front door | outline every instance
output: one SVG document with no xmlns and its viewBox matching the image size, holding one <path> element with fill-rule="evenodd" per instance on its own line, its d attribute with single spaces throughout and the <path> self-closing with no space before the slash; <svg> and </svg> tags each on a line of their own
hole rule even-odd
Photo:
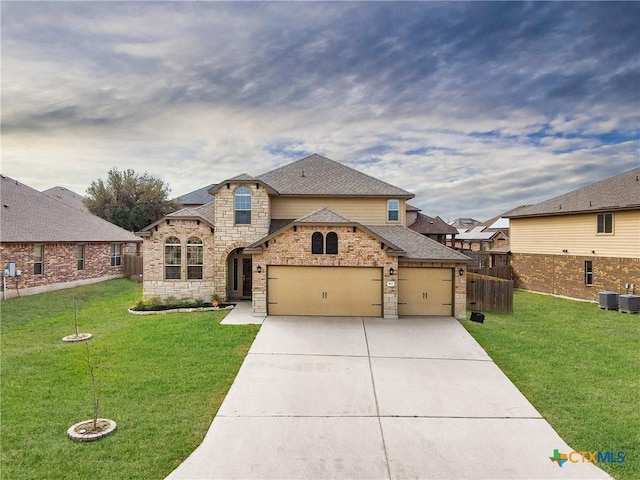
<svg viewBox="0 0 640 480">
<path fill-rule="evenodd" d="M 243 287 L 242 296 L 245 297 L 252 297 L 252 258 L 245 258 L 241 261 L 243 261 L 243 265 L 242 269 L 243 273 L 242 277 L 243 281 L 242 283 Z"/>
</svg>

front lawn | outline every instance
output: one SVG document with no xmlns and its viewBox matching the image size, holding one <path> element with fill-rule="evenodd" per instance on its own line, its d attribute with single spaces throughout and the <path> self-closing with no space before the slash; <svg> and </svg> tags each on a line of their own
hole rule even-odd
<svg viewBox="0 0 640 480">
<path fill-rule="evenodd" d="M 514 314 L 485 313 L 485 324 L 464 322 L 466 328 L 566 442 L 576 451 L 602 451 L 625 452 L 625 463 L 598 463 L 600 467 L 616 478 L 622 480 L 640 479 L 640 316 L 602 310 L 594 304 L 518 291 L 514 294 Z M 571 468 L 570 463 L 562 468 Z"/>
<path fill-rule="evenodd" d="M 226 311 L 145 316 L 133 316 L 126 311 L 140 295 L 140 287 L 125 278 L 90 286 L 9 300 L 1 303 L 1 442 L 2 448 L 0 465 L 3 479 L 75 479 L 82 478 L 143 479 L 164 478 L 199 445 L 233 380 L 258 330 L 258 326 L 223 326 L 219 324 Z M 66 431 L 72 424 L 93 417 L 89 372 L 84 361 L 85 343 L 63 343 L 61 338 L 74 333 L 73 294 L 77 297 L 79 331 L 94 334 L 88 345 L 99 364 L 100 416 L 115 420 L 118 426 L 115 433 L 96 442 L 80 443 L 66 439 Z"/>
</svg>

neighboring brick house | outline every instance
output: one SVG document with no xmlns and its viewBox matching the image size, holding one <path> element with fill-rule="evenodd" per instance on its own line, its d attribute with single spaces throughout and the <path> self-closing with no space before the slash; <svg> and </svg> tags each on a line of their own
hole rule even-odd
<svg viewBox="0 0 640 480">
<path fill-rule="evenodd" d="M 640 288 L 640 167 L 540 203 L 526 207 L 509 215 L 511 260 L 517 288 L 587 300 L 596 301 L 600 291 L 628 292 L 624 284 L 635 284 L 635 294 Z"/>
<path fill-rule="evenodd" d="M 214 202 L 172 213 L 137 233 L 144 238 L 144 297 L 210 299 L 213 293 L 225 300 L 252 299 L 253 314 L 365 316 L 396 318 L 400 315 L 466 315 L 466 257 L 406 227 L 406 202 L 413 194 L 318 155 L 313 155 L 255 177 L 244 174 L 220 182 L 208 191 L 214 198 Z"/>
<path fill-rule="evenodd" d="M 129 232 L 69 203 L 72 195 L 65 192 L 66 201 L 56 197 L 57 188 L 44 194 L 4 175 L 0 175 L 1 186 L 0 193 L 1 202 L 0 219 L 0 271 L 11 268 L 11 274 L 19 269 L 20 275 L 5 276 L 7 297 L 32 294 L 90 283 L 123 276 L 122 257 L 125 253 L 134 253 L 141 243 L 140 238 Z"/>
</svg>

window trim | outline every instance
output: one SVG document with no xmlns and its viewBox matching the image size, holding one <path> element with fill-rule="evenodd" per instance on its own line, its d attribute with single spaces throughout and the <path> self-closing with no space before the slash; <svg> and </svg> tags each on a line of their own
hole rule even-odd
<svg viewBox="0 0 640 480">
<path fill-rule="evenodd" d="M 584 282 L 585 286 L 593 286 L 593 261 L 589 260 L 585 260 L 584 263 Z"/>
<path fill-rule="evenodd" d="M 596 235 L 614 235 L 615 231 L 614 226 L 614 215 L 611 211 L 606 213 L 598 213 L 596 216 Z M 607 231 L 607 216 L 611 217 L 610 218 L 610 231 Z M 602 231 L 600 230 L 601 224 L 601 218 L 602 220 Z"/>
<path fill-rule="evenodd" d="M 235 189 L 234 194 L 234 225 L 251 225 L 252 219 L 252 201 L 253 193 L 249 187 L 244 186 L 240 186 Z M 243 196 L 246 202 L 246 196 L 249 200 L 249 207 L 239 208 L 238 202 Z M 248 212 L 248 222 L 238 222 L 238 213 L 244 213 Z"/>
<path fill-rule="evenodd" d="M 77 247 L 77 271 L 81 271 L 85 269 L 85 244 L 78 244 Z"/>
<path fill-rule="evenodd" d="M 187 239 L 186 248 L 186 280 L 203 280 L 204 276 L 204 244 L 201 238 L 196 236 L 192 236 Z M 200 251 L 197 255 L 200 263 L 190 263 L 190 248 L 196 248 Z M 199 276 L 191 276 L 190 271 L 190 267 L 199 267 L 200 271 Z M 195 243 L 196 239 L 198 243 Z"/>
<path fill-rule="evenodd" d="M 401 221 L 400 210 L 400 199 L 388 199 L 387 202 L 387 223 L 398 223 Z M 391 217 L 394 212 L 398 218 L 392 219 Z M 398 207 L 396 208 L 392 208 L 392 201 Z"/>
<path fill-rule="evenodd" d="M 182 280 L 182 245 L 180 241 L 177 237 L 172 235 L 166 238 L 163 243 L 163 277 L 164 281 Z M 172 248 L 177 247 L 177 255 L 175 255 L 177 263 L 167 263 L 167 255 L 168 251 L 167 248 Z M 178 267 L 178 278 L 172 278 L 168 277 L 167 272 L 170 267 L 174 272 L 176 267 Z"/>
<path fill-rule="evenodd" d="M 34 244 L 33 247 L 32 260 L 33 258 L 33 276 L 39 276 L 44 275 L 44 244 Z M 40 250 L 39 251 L 39 260 L 37 260 L 36 255 L 36 249 Z M 36 271 L 36 266 L 40 265 L 39 266 L 39 271 Z"/>
<path fill-rule="evenodd" d="M 122 265 L 122 243 L 111 243 L 110 248 L 110 263 L 111 267 L 116 267 Z"/>
</svg>

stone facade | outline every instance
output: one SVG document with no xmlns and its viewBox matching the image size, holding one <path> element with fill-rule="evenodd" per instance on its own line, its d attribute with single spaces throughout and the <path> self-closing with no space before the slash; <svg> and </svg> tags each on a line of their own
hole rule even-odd
<svg viewBox="0 0 640 480">
<path fill-rule="evenodd" d="M 466 319 L 466 269 L 464 264 L 447 262 L 408 261 L 400 259 L 399 264 L 400 267 L 440 268 L 450 268 L 454 270 L 454 316 L 459 319 Z M 464 271 L 463 275 L 459 275 L 458 271 L 462 268 Z"/>
<path fill-rule="evenodd" d="M 268 247 L 261 253 L 253 255 L 253 310 L 256 315 L 267 315 L 267 299 L 266 282 L 267 265 L 327 266 L 360 267 L 382 267 L 384 272 L 383 281 L 383 313 L 385 318 L 397 318 L 398 314 L 397 305 L 397 285 L 392 287 L 387 285 L 388 281 L 397 280 L 389 275 L 390 268 L 398 269 L 398 257 L 387 255 L 386 250 L 382 250 L 380 241 L 368 233 L 350 226 L 310 226 L 291 228 L 269 241 Z M 314 232 L 321 232 L 325 237 L 328 232 L 335 232 L 338 236 L 338 255 L 311 255 L 311 237 Z M 257 266 L 261 267 L 261 273 L 257 273 Z"/>
<path fill-rule="evenodd" d="M 263 185 L 256 183 L 239 182 L 237 183 L 227 183 L 219 188 L 215 193 L 215 231 L 214 254 L 214 264 L 218 266 L 214 276 L 214 288 L 220 297 L 228 297 L 229 272 L 228 263 L 229 255 L 237 249 L 245 247 L 266 236 L 269 232 L 270 220 L 269 195 Z M 234 217 L 234 197 L 235 191 L 240 185 L 251 189 L 252 196 L 251 211 L 251 224 L 243 225 L 236 225 Z"/>
<path fill-rule="evenodd" d="M 16 263 L 16 269 L 21 270 L 21 276 L 7 277 L 7 297 L 11 297 L 24 294 L 40 293 L 123 276 L 122 264 L 118 266 L 111 266 L 111 243 L 84 243 L 65 242 L 63 243 L 43 243 L 44 249 L 42 274 L 34 274 L 34 245 L 41 245 L 32 243 L 6 243 L 0 245 L 0 264 L 4 270 L 10 262 Z M 136 243 L 124 243 L 122 247 L 122 254 L 136 254 Z M 82 269 L 78 269 L 78 248 L 80 244 L 84 245 L 84 264 Z"/>
<path fill-rule="evenodd" d="M 214 284 L 214 279 L 216 272 L 214 235 L 210 226 L 197 220 L 175 219 L 169 219 L 158 224 L 156 228 L 152 229 L 150 236 L 145 238 L 145 252 L 143 272 L 145 298 L 157 297 L 165 301 L 169 296 L 178 299 L 185 299 L 209 301 L 215 291 Z M 181 280 L 164 280 L 164 244 L 168 237 L 175 237 L 180 240 L 182 261 L 181 266 Z M 203 280 L 187 280 L 186 269 L 186 245 L 188 238 L 194 236 L 200 238 L 203 243 Z"/>
<path fill-rule="evenodd" d="M 512 253 L 511 262 L 514 273 L 514 284 L 516 288 L 586 300 L 597 301 L 599 292 L 604 291 L 612 291 L 626 294 L 625 283 L 632 283 L 636 285 L 636 294 L 640 289 L 640 258 L 623 258 L 588 256 L 528 254 L 518 253 Z M 585 261 L 591 261 L 593 274 L 592 285 L 585 285 Z"/>
</svg>

